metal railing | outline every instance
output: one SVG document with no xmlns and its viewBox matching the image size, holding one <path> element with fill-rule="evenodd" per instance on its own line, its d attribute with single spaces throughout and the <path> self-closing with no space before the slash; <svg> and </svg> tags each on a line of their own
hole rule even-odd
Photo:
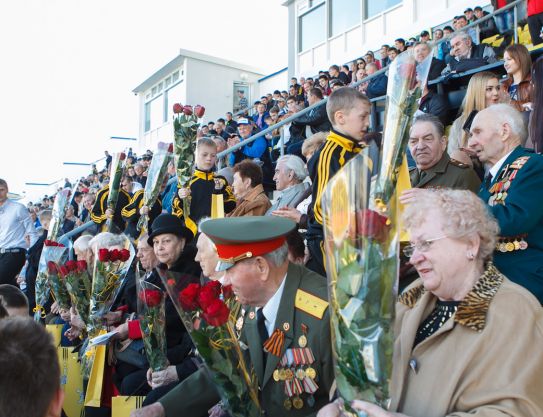
<svg viewBox="0 0 543 417">
<path fill-rule="evenodd" d="M 221 152 L 217 156 L 219 161 L 225 160 L 224 158 L 248 144 L 261 137 L 262 137 L 276 129 L 292 122 L 314 109 L 327 103 L 329 97 L 327 97 L 306 108 L 255 134 L 235 145 Z M 518 41 L 517 26 L 518 22 L 517 19 L 518 17 L 517 6 L 527 0 L 517 0 L 512 3 L 485 16 L 480 19 L 465 26 L 452 34 L 450 38 L 444 37 L 436 42 L 431 43 L 434 47 L 444 42 L 448 41 L 457 33 L 464 32 L 469 29 L 476 27 L 482 23 L 492 18 L 496 15 L 514 7 L 514 39 L 516 44 Z M 364 78 L 347 87 L 356 88 L 361 84 L 369 81 L 384 73 L 388 70 L 387 66 Z M 281 135 L 280 144 L 281 155 L 283 155 L 284 149 L 283 135 Z M 382 99 L 382 96 L 369 101 L 375 102 Z"/>
</svg>

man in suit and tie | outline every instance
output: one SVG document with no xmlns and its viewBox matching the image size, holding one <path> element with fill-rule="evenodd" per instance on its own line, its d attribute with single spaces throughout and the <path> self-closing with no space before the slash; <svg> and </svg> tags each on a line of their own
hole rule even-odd
<svg viewBox="0 0 543 417">
<path fill-rule="evenodd" d="M 287 219 L 270 216 L 254 216 L 208 220 L 200 225 L 201 229 L 215 244 L 219 258 L 218 270 L 226 270 L 223 285 L 231 284 L 234 292 L 246 309 L 238 321 L 237 328 L 241 330 L 240 345 L 245 347 L 248 361 L 252 366 L 258 379 L 260 403 L 265 415 L 271 417 L 291 416 L 296 417 L 315 416 L 319 409 L 327 403 L 334 378 L 331 345 L 327 287 L 326 279 L 302 266 L 291 264 L 288 260 L 287 234 L 296 227 L 295 223 Z M 133 416 L 157 417 L 166 416 L 208 416 L 208 410 L 220 400 L 217 390 L 205 371 L 199 370 L 156 403 L 134 412 Z M 301 393 L 287 389 L 295 379 L 303 386 Z"/>
<path fill-rule="evenodd" d="M 500 234 L 494 253 L 494 264 L 507 278 L 528 289 L 543 303 L 543 193 L 543 156 L 521 147 L 526 142 L 527 134 L 523 118 L 520 112 L 507 104 L 495 104 L 478 113 L 471 126 L 471 136 L 468 141 L 469 149 L 475 153 L 481 162 L 490 167 L 489 171 L 481 188 L 479 194 L 497 220 L 500 228 Z"/>
<path fill-rule="evenodd" d="M 442 188 L 467 189 L 477 193 L 481 182 L 472 167 L 450 158 L 446 151 L 447 147 L 447 139 L 444 135 L 444 126 L 436 116 L 429 114 L 420 114 L 415 120 L 411 128 L 408 147 L 417 165 L 409 171 L 412 189 L 404 191 L 400 197 L 400 201 L 405 204 L 415 199 L 419 188 Z"/>
</svg>

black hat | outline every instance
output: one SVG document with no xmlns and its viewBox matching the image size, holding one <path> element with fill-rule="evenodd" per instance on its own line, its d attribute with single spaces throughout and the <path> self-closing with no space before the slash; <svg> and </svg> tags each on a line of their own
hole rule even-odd
<svg viewBox="0 0 543 417">
<path fill-rule="evenodd" d="M 150 232 L 147 241 L 152 248 L 153 244 L 153 238 L 158 235 L 170 233 L 176 235 L 185 239 L 187 245 L 194 237 L 194 233 L 188 228 L 184 224 L 183 220 L 171 214 L 160 214 L 153 222 L 149 231 Z"/>
</svg>

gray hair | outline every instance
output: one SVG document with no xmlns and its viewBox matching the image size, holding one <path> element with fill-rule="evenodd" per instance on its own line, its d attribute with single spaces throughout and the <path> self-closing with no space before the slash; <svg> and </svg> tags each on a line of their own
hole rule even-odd
<svg viewBox="0 0 543 417">
<path fill-rule="evenodd" d="M 415 124 L 420 122 L 424 122 L 432 124 L 437 134 L 439 139 L 443 137 L 445 129 L 443 124 L 437 116 L 431 114 L 425 113 L 416 117 L 413 122 L 411 128 L 412 129 Z"/>
<path fill-rule="evenodd" d="M 484 261 L 492 260 L 492 255 L 495 248 L 496 238 L 499 232 L 498 222 L 493 218 L 488 209 L 481 199 L 471 191 L 465 190 L 437 189 L 427 189 L 420 192 L 414 202 L 406 206 L 403 218 L 405 229 L 410 230 L 429 221 L 428 212 L 433 209 L 441 213 L 444 233 L 449 237 L 461 238 L 471 234 L 477 234 L 480 239 L 480 246 L 477 255 L 477 259 Z"/>
<path fill-rule="evenodd" d="M 525 143 L 528 135 L 527 128 L 521 113 L 509 104 L 499 103 L 490 106 L 482 111 L 492 113 L 495 127 L 504 124 L 509 125 L 514 135 L 520 139 L 521 144 Z"/>
<path fill-rule="evenodd" d="M 98 234 L 89 241 L 89 245 L 92 250 L 96 253 L 100 249 L 105 248 L 109 248 L 115 246 L 125 246 L 126 238 L 122 235 L 118 235 L 108 232 L 104 232 Z"/>
<path fill-rule="evenodd" d="M 90 246 L 90 242 L 93 238 L 93 236 L 89 235 L 83 235 L 85 236 L 81 236 L 74 241 L 73 245 L 73 249 L 76 250 L 80 252 L 84 252 L 88 250 Z"/>
<path fill-rule="evenodd" d="M 275 250 L 271 252 L 264 255 L 263 256 L 270 264 L 276 267 L 280 266 L 286 262 L 288 258 L 288 246 L 286 241 L 282 246 Z"/>
<path fill-rule="evenodd" d="M 38 217 L 41 223 L 48 220 L 50 221 L 52 218 L 52 210 L 46 209 L 39 212 Z"/>
<path fill-rule="evenodd" d="M 295 155 L 289 155 L 285 155 L 281 157 L 277 160 L 277 167 L 282 162 L 287 170 L 293 171 L 295 177 L 298 181 L 303 182 L 308 175 L 307 169 L 302 159 Z"/>
<path fill-rule="evenodd" d="M 459 38 L 464 41 L 469 40 L 471 44 L 472 42 L 473 44 L 471 36 L 466 32 L 465 31 L 461 31 L 459 32 L 454 34 L 452 38 L 451 39 L 451 43 L 454 38 Z"/>
</svg>

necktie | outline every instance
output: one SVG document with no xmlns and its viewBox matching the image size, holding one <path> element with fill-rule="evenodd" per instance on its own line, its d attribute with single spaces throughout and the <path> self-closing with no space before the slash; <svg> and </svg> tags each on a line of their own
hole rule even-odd
<svg viewBox="0 0 543 417">
<path fill-rule="evenodd" d="M 265 317 L 263 313 L 263 309 L 261 307 L 257 312 L 257 326 L 262 346 L 268 338 L 269 337 L 267 329 L 265 323 Z M 267 355 L 266 353 L 263 348 L 263 366 L 265 370 L 266 364 Z"/>
</svg>

